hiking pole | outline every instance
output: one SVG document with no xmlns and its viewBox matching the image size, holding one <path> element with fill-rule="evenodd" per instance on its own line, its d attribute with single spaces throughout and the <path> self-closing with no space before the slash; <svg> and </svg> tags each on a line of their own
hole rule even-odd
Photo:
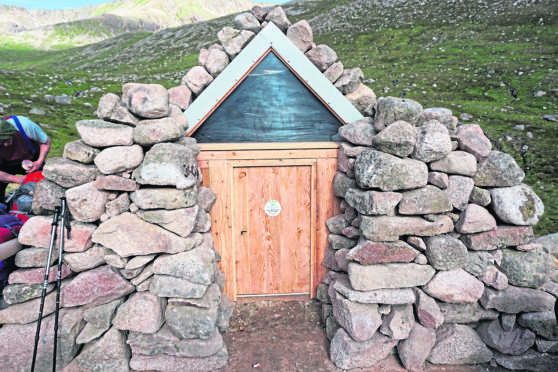
<svg viewBox="0 0 558 372">
<path fill-rule="evenodd" d="M 66 198 L 61 196 L 61 214 L 62 222 L 60 228 L 59 251 L 58 264 L 57 279 L 56 306 L 55 314 L 54 333 L 53 361 L 52 371 L 55 372 L 56 368 L 57 337 L 58 330 L 58 326 L 60 303 L 61 279 L 62 264 L 64 244 L 64 229 L 67 228 L 67 238 L 70 239 L 71 224 L 70 226 L 69 216 Z"/>
<path fill-rule="evenodd" d="M 56 230 L 58 226 L 59 219 L 60 213 L 60 207 L 56 207 L 55 210 L 52 223 L 48 256 L 46 264 L 45 273 L 42 291 L 41 298 L 39 313 L 38 317 L 36 333 L 35 337 L 33 355 L 31 368 L 31 372 L 34 372 L 39 338 L 45 299 L 47 290 L 49 273 L 50 269 L 50 264 L 52 255 L 53 247 L 55 243 L 56 237 Z"/>
</svg>

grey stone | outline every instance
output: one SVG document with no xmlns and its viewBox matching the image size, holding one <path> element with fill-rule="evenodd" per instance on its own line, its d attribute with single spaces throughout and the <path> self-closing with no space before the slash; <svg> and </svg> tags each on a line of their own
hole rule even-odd
<svg viewBox="0 0 558 372">
<path fill-rule="evenodd" d="M 451 110 L 444 108 L 426 108 L 421 114 L 419 118 L 419 127 L 428 121 L 435 120 L 443 124 L 447 128 L 449 133 L 454 133 L 456 129 L 456 121 L 455 121 Z"/>
<path fill-rule="evenodd" d="M 448 188 L 445 190 L 453 206 L 461 211 L 464 210 L 467 205 L 472 191 L 474 186 L 474 183 L 472 179 L 468 177 L 458 176 L 449 176 Z"/>
<path fill-rule="evenodd" d="M 478 170 L 474 178 L 475 185 L 479 186 L 498 187 L 507 187 L 519 185 L 524 178 L 525 174 L 510 155 L 499 151 L 491 151 L 486 159 L 479 164 Z"/>
<path fill-rule="evenodd" d="M 194 283 L 186 279 L 179 278 L 166 275 L 155 275 L 150 285 L 150 291 L 156 294 L 160 297 L 166 297 L 173 298 L 177 297 L 182 298 L 201 298 L 204 294 L 207 288 L 207 285 Z"/>
<path fill-rule="evenodd" d="M 340 127 L 339 130 L 339 135 L 346 140 L 351 143 L 357 145 L 372 146 L 373 140 L 375 133 L 372 123 L 373 122 L 371 118 L 364 118 Z"/>
<path fill-rule="evenodd" d="M 512 314 L 516 314 L 522 312 L 542 312 L 554 309 L 556 298 L 550 294 L 542 291 L 528 288 L 522 288 L 510 285 L 504 290 L 500 291 L 489 288 L 485 288 L 484 293 L 480 300 L 484 308 L 489 309 L 495 309 L 501 312 Z"/>
<path fill-rule="evenodd" d="M 127 342 L 134 354 L 139 354 L 147 356 L 155 356 L 163 354 L 186 358 L 208 357 L 218 352 L 223 347 L 224 342 L 219 332 L 215 331 L 213 335 L 207 339 L 181 339 L 175 336 L 166 324 L 158 332 L 150 334 L 139 332 L 130 332 L 128 338 Z"/>
<path fill-rule="evenodd" d="M 325 324 L 325 330 L 327 338 L 331 341 L 335 335 L 337 331 L 337 330 L 341 328 L 339 324 L 338 324 L 333 316 L 331 316 L 326 319 Z"/>
<path fill-rule="evenodd" d="M 546 281 L 545 259 L 546 255 L 530 252 L 521 252 L 509 249 L 503 250 L 503 258 L 499 269 L 508 277 L 509 283 L 521 287 L 538 288 L 543 285 Z"/>
<path fill-rule="evenodd" d="M 465 325 L 449 324 L 439 328 L 436 333 L 436 342 L 427 360 L 434 364 L 471 364 L 486 363 L 490 361 L 493 355 L 473 329 Z"/>
<path fill-rule="evenodd" d="M 500 317 L 501 328 L 505 331 L 512 331 L 516 323 L 516 314 L 508 314 L 502 313 Z"/>
<path fill-rule="evenodd" d="M 397 346 L 398 355 L 406 369 L 410 371 L 422 371 L 426 360 L 432 349 L 436 341 L 436 333 L 434 329 L 424 327 L 417 323 L 416 322 L 408 338 L 399 343 Z"/>
<path fill-rule="evenodd" d="M 449 155 L 452 150 L 451 140 L 447 128 L 437 121 L 433 120 L 425 123 L 418 129 L 416 142 L 412 157 L 418 160 L 428 163 L 442 159 L 448 155 Z"/>
<path fill-rule="evenodd" d="M 191 249 L 194 247 L 194 241 L 189 238 L 182 238 L 159 227 L 144 221 L 138 217 L 130 213 L 126 212 L 103 223 L 99 227 L 93 234 L 92 239 L 95 243 L 98 243 L 113 250 L 121 256 L 126 257 L 137 255 L 146 255 L 154 253 L 176 253 Z"/>
<path fill-rule="evenodd" d="M 114 200 L 107 203 L 105 207 L 105 213 L 109 219 L 117 216 L 128 211 L 130 206 L 130 201 L 129 197 L 127 193 L 123 193 L 118 197 Z"/>
<path fill-rule="evenodd" d="M 25 302 L 42 296 L 43 285 L 39 284 L 10 284 L 5 287 L 2 293 L 4 301 L 9 305 L 12 305 Z M 53 290 L 54 286 L 53 284 L 48 284 L 46 293 L 48 294 Z"/>
<path fill-rule="evenodd" d="M 524 184 L 503 188 L 495 188 L 490 190 L 492 199 L 492 204 L 495 214 L 504 222 L 516 225 L 535 225 L 544 213 L 544 206 L 541 200 L 532 189 L 532 188 Z"/>
<path fill-rule="evenodd" d="M 345 369 L 362 368 L 367 368 L 376 364 L 390 353 L 398 341 L 377 333 L 369 340 L 364 342 L 357 342 L 351 339 L 351 338 L 344 329 L 340 328 L 336 333 L 331 342 L 330 353 L 330 357 L 334 364 L 339 368 Z"/>
<path fill-rule="evenodd" d="M 159 354 L 156 356 L 147 356 L 140 354 L 133 354 L 130 362 L 130 366 L 133 370 L 152 371 L 163 371 L 167 372 L 182 371 L 210 371 L 217 370 L 225 366 L 228 362 L 228 354 L 225 344 L 217 353 L 216 353 L 208 357 L 187 357 L 183 358 L 165 354 Z"/>
<path fill-rule="evenodd" d="M 95 158 L 94 162 L 98 169 L 104 174 L 112 174 L 119 173 L 133 169 L 140 165 L 144 157 L 142 148 L 138 145 L 133 145 L 131 146 L 116 146 L 107 148 L 101 151 Z"/>
<path fill-rule="evenodd" d="M 348 204 L 360 213 L 364 215 L 387 215 L 391 213 L 400 201 L 402 197 L 402 194 L 391 192 L 364 191 L 354 188 L 350 188 L 345 194 L 345 199 Z"/>
<path fill-rule="evenodd" d="M 476 330 L 482 341 L 487 345 L 497 350 L 502 353 L 510 355 L 518 355 L 523 353 L 533 346 L 535 341 L 535 334 L 527 329 L 518 327 L 510 331 L 505 331 L 501 326 L 499 320 L 494 320 L 487 322 L 482 322 Z"/>
<path fill-rule="evenodd" d="M 230 62 L 227 53 L 218 49 L 214 49 L 209 51 L 208 55 L 204 64 L 205 68 L 210 75 L 215 78 L 227 67 Z"/>
<path fill-rule="evenodd" d="M 466 246 L 459 240 L 449 235 L 438 235 L 426 239 L 426 244 L 427 248 L 425 253 L 431 265 L 438 270 L 449 270 L 463 267 L 467 261 L 468 255 Z"/>
<path fill-rule="evenodd" d="M 50 244 L 50 233 L 52 229 L 52 217 L 42 216 L 36 216 L 29 219 L 20 230 L 18 239 L 21 244 L 29 245 L 41 248 L 49 248 Z M 91 235 L 97 227 L 93 224 L 71 221 L 71 225 L 70 238 L 65 240 L 64 250 L 67 252 L 81 252 L 92 246 Z M 57 237 L 55 241 L 55 246 L 59 247 L 59 238 Z"/>
<path fill-rule="evenodd" d="M 558 356 L 543 353 L 539 353 L 533 350 L 529 350 L 522 355 L 513 356 L 497 353 L 495 354 L 494 358 L 497 363 L 505 368 L 512 370 L 529 371 L 537 372 L 540 371 L 552 371 L 558 369 Z"/>
<path fill-rule="evenodd" d="M 485 284 L 499 290 L 503 290 L 507 288 L 508 284 L 508 277 L 494 266 L 487 267 L 487 269 L 481 279 Z"/>
<path fill-rule="evenodd" d="M 412 263 L 396 263 L 364 266 L 356 263 L 349 263 L 349 276 L 352 287 L 356 290 L 361 291 L 368 291 L 385 288 L 408 288 L 426 284 L 434 276 L 435 270 L 431 267 L 427 265 L 420 265 Z"/>
<path fill-rule="evenodd" d="M 423 110 L 422 106 L 418 102 L 408 99 L 404 99 L 393 97 L 385 97 L 378 100 L 375 117 L 374 126 L 377 131 L 380 132 L 388 126 L 397 121 L 402 120 L 407 122 L 414 126 L 418 126 L 419 119 Z"/>
<path fill-rule="evenodd" d="M 461 304 L 437 302 L 441 312 L 444 317 L 444 323 L 449 324 L 455 323 L 464 324 L 475 323 L 481 320 L 493 320 L 499 318 L 499 313 L 494 310 L 487 310 L 481 307 L 478 302 Z"/>
<path fill-rule="evenodd" d="M 373 139 L 373 143 L 374 147 L 380 150 L 399 157 L 405 157 L 409 155 L 413 152 L 417 139 L 416 132 L 416 128 L 407 122 L 405 121 L 396 121 L 377 134 Z"/>
<path fill-rule="evenodd" d="M 463 151 L 452 151 L 445 157 L 439 160 L 435 161 L 430 164 L 430 169 L 450 174 L 454 174 L 472 177 L 476 174 L 477 170 L 477 163 L 476 159 L 473 155 Z"/>
<path fill-rule="evenodd" d="M 554 310 L 548 310 L 546 311 L 521 313 L 518 317 L 516 322 L 520 325 L 529 329 L 538 335 L 549 340 L 558 340 L 558 327 L 556 317 Z"/>
<path fill-rule="evenodd" d="M 223 46 L 226 53 L 230 56 L 231 60 L 235 58 L 240 52 L 252 39 L 255 35 L 255 33 L 250 31 L 244 30 L 239 31 L 230 27 L 224 27 L 217 35 Z M 192 90 L 195 94 L 199 94 L 198 88 L 197 90 Z"/>
<path fill-rule="evenodd" d="M 487 270 L 489 265 L 494 263 L 494 258 L 490 253 L 482 251 L 476 252 L 472 252 L 468 251 L 467 261 L 463 267 L 463 269 L 478 278 L 483 277 Z"/>
<path fill-rule="evenodd" d="M 193 306 L 188 306 L 174 303 L 169 301 L 165 313 L 166 324 L 171 328 L 173 334 L 182 339 L 191 339 L 193 338 L 208 339 L 213 336 L 216 329 L 216 324 L 218 309 L 218 305 L 208 308 L 200 308 Z"/>
<path fill-rule="evenodd" d="M 83 318 L 89 323 L 97 327 L 104 327 L 109 328 L 116 313 L 116 309 L 123 303 L 123 299 L 117 299 L 117 300 L 88 309 L 84 311 Z"/>
<path fill-rule="evenodd" d="M 357 184 L 363 189 L 374 188 L 379 188 L 383 191 L 393 191 L 416 188 L 426 186 L 428 177 L 428 170 L 426 165 L 422 162 L 411 159 L 401 159 L 392 155 L 373 150 L 369 150 L 361 153 L 356 159 L 354 166 Z"/>
<path fill-rule="evenodd" d="M 373 108 L 376 103 L 376 95 L 373 90 L 364 84 L 360 83 L 354 91 L 345 95 L 345 97 L 362 115 L 367 116 L 371 116 L 371 112 Z M 326 75 L 329 69 L 324 72 Z"/>
<path fill-rule="evenodd" d="M 100 98 L 97 110 L 97 115 L 101 120 L 105 120 L 111 122 L 133 125 L 137 124 L 138 118 L 132 113 L 128 109 L 125 105 L 115 93 L 109 93 L 104 95 Z"/>
<path fill-rule="evenodd" d="M 188 237 L 193 230 L 196 217 L 198 213 L 198 205 L 191 207 L 172 210 L 148 210 L 146 211 L 140 210 L 136 215 L 145 221 L 155 224 L 183 237 Z"/>
<path fill-rule="evenodd" d="M 167 90 L 160 84 L 149 84 L 127 83 L 122 86 L 122 101 L 131 112 L 139 117 L 155 119 L 167 116 L 169 112 L 169 95 Z"/>
<path fill-rule="evenodd" d="M 434 277 L 423 289 L 426 293 L 433 297 L 449 303 L 473 303 L 483 296 L 484 287 L 483 283 L 478 280 L 473 276 L 461 269 L 456 269 L 445 271 L 439 271 Z"/>
<path fill-rule="evenodd" d="M 215 269 L 213 264 L 215 261 L 215 254 L 213 250 L 203 247 L 197 247 L 190 251 L 180 253 L 172 255 L 165 255 L 158 257 L 154 262 L 152 271 L 156 274 L 168 275 L 189 280 L 194 283 L 208 285 L 214 282 L 215 276 Z"/>
<path fill-rule="evenodd" d="M 473 189 L 472 193 L 471 193 L 469 201 L 476 204 L 483 206 L 488 206 L 491 202 L 491 198 L 490 191 L 485 189 L 480 188 L 475 186 Z"/>
<path fill-rule="evenodd" d="M 412 304 L 415 302 L 415 296 L 411 288 L 381 289 L 366 291 L 358 291 L 353 289 L 347 277 L 343 278 L 339 278 L 334 282 L 333 287 L 334 289 L 349 300 L 354 302 L 366 304 L 391 304 L 395 305 Z"/>
<path fill-rule="evenodd" d="M 50 214 L 54 211 L 56 206 L 59 206 L 60 202 L 60 198 L 64 196 L 65 192 L 65 188 L 47 179 L 44 179 L 36 184 L 35 190 L 33 195 L 32 208 L 33 213 L 37 215 Z"/>
<path fill-rule="evenodd" d="M 337 172 L 334 177 L 333 182 L 333 190 L 335 196 L 344 198 L 347 191 L 352 188 L 356 187 L 356 181 L 352 178 L 349 177 L 345 174 L 341 172 Z"/>
<path fill-rule="evenodd" d="M 217 194 L 209 188 L 201 186 L 202 187 L 198 187 L 198 200 L 197 205 L 201 208 L 208 213 L 209 213 L 212 207 L 217 199 Z"/>
<path fill-rule="evenodd" d="M 97 327 L 89 323 L 87 323 L 76 339 L 76 344 L 86 344 L 101 337 L 111 326 L 101 327 Z"/>
<path fill-rule="evenodd" d="M 260 23 L 253 13 L 245 12 L 236 15 L 234 19 L 234 24 L 236 29 L 247 30 L 256 33 L 260 31 Z"/>
<path fill-rule="evenodd" d="M 354 92 L 361 84 L 364 77 L 361 68 L 352 68 L 354 69 L 345 70 L 342 74 L 337 80 L 334 85 L 342 94 L 346 95 Z"/>
<path fill-rule="evenodd" d="M 160 329 L 164 321 L 163 317 L 165 305 L 165 300 L 155 295 L 148 292 L 136 292 L 125 302 L 118 308 L 117 313 L 112 322 L 113 326 L 121 330 L 124 330 L 147 333 L 155 333 Z"/>
<path fill-rule="evenodd" d="M 228 332 L 230 328 L 230 319 L 233 313 L 235 305 L 227 295 L 223 293 L 220 297 L 220 301 L 218 313 L 217 318 L 217 327 L 220 332 Z M 219 286 L 219 291 L 222 290 Z"/>
<path fill-rule="evenodd" d="M 45 163 L 43 171 L 43 176 L 47 179 L 59 185 L 64 188 L 70 188 L 94 181 L 100 171 L 95 166 L 82 164 L 65 158 L 50 158 Z"/>
<path fill-rule="evenodd" d="M 328 219 L 326 222 L 326 226 L 327 226 L 329 232 L 333 234 L 338 234 L 336 235 L 342 234 L 342 230 L 349 225 L 348 224 L 348 223 L 344 216 L 345 215 L 338 215 Z"/>
<path fill-rule="evenodd" d="M 401 201 L 398 207 L 398 213 L 405 215 L 418 215 L 442 213 L 452 211 L 453 207 L 447 195 L 443 190 L 431 185 L 427 185 L 424 187 L 409 191 L 403 192 Z"/>
<path fill-rule="evenodd" d="M 366 304 L 356 303 L 348 300 L 334 290 L 331 299 L 333 307 L 333 315 L 338 324 L 350 335 L 352 339 L 359 342 L 366 341 L 372 338 L 382 323 L 381 315 L 378 312 L 378 304 Z"/>
<path fill-rule="evenodd" d="M 130 358 L 130 352 L 126 345 L 126 337 L 124 333 L 113 327 L 105 333 L 103 337 L 94 342 L 87 344 L 75 360 L 80 367 L 90 370 L 111 371 L 129 371 L 128 362 Z"/>
<path fill-rule="evenodd" d="M 153 146 L 145 155 L 141 164 L 133 173 L 133 177 L 139 184 L 146 185 L 169 186 L 175 186 L 179 189 L 184 189 L 196 185 L 201 179 L 201 172 L 198 166 L 194 155 L 191 150 L 178 144 L 168 143 L 160 143 Z"/>
<path fill-rule="evenodd" d="M 93 185 L 93 181 L 68 189 L 65 193 L 67 200 L 68 209 L 75 220 L 82 222 L 93 222 L 99 219 L 105 211 L 105 206 L 108 201 L 109 193 L 104 191 L 99 190 Z"/>
<path fill-rule="evenodd" d="M 47 261 L 48 255 L 49 250 L 42 248 L 31 247 L 26 249 L 22 249 L 16 253 L 15 258 L 15 265 L 19 268 L 27 268 L 44 267 Z M 56 251 L 51 257 L 50 261 L 51 265 L 57 261 L 57 256 Z"/>
<path fill-rule="evenodd" d="M 398 306 L 392 306 L 391 312 L 386 316 L 384 318 L 380 330 L 381 333 L 391 338 L 399 340 L 406 339 L 409 335 L 415 324 L 415 320 L 412 306 L 408 305 L 400 305 Z"/>
<path fill-rule="evenodd" d="M 93 163 L 94 159 L 100 150 L 87 145 L 81 139 L 76 141 L 68 142 L 64 148 L 63 157 L 72 160 L 85 164 L 89 164 Z"/>
<path fill-rule="evenodd" d="M 328 236 L 328 241 L 332 249 L 336 250 L 341 249 L 347 248 L 351 248 L 356 245 L 357 241 L 350 239 L 340 235 L 330 234 Z"/>
<path fill-rule="evenodd" d="M 431 222 L 419 217 L 403 217 L 377 216 L 363 216 L 360 227 L 362 236 L 369 240 L 376 241 L 397 241 L 401 235 L 408 235 L 431 236 L 442 234 L 452 231 L 454 226 L 450 217 L 441 215 L 437 220 Z"/>
<path fill-rule="evenodd" d="M 145 210 L 158 209 L 164 209 L 171 210 L 183 208 L 188 208 L 194 206 L 196 202 L 197 193 L 195 188 L 188 188 L 180 190 L 172 188 L 142 188 L 131 194 L 131 198 L 138 208 Z"/>
<path fill-rule="evenodd" d="M 344 70 L 343 65 L 341 62 L 336 62 L 332 64 L 323 72 L 325 77 L 332 83 L 336 83 L 334 82 L 340 77 Z"/>
<path fill-rule="evenodd" d="M 145 120 L 140 121 L 137 126 L 133 130 L 133 139 L 135 143 L 144 146 L 149 146 L 163 142 L 171 142 L 177 140 L 183 135 L 185 130 L 187 127 L 187 120 L 185 116 L 181 115 L 179 116 L 167 117 L 159 119 Z"/>
<path fill-rule="evenodd" d="M 81 120 L 76 123 L 76 128 L 84 143 L 90 146 L 97 147 L 124 146 L 132 145 L 133 141 L 133 128 L 129 126 L 120 124 L 116 124 L 101 120 Z"/>
<path fill-rule="evenodd" d="M 133 180 L 115 175 L 110 175 L 106 176 L 102 175 L 98 176 L 94 183 L 95 187 L 100 190 L 121 191 L 136 191 L 140 186 Z"/>
</svg>

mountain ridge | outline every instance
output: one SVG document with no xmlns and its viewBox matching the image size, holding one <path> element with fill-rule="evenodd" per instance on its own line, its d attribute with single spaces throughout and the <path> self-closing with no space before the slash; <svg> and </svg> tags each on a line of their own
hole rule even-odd
<svg viewBox="0 0 558 372">
<path fill-rule="evenodd" d="M 89 44 L 120 35 L 125 32 L 146 31 L 157 31 L 168 28 L 215 18 L 249 9 L 257 4 L 266 6 L 270 3 L 256 3 L 246 0 L 119 0 L 101 4 L 72 9 L 60 10 L 29 9 L 17 6 L 0 5 L 0 45 L 4 45 L 44 49 L 57 49 Z"/>
</svg>

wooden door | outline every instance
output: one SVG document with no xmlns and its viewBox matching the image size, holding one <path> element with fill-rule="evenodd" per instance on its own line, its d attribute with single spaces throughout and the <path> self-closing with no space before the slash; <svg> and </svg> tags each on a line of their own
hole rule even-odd
<svg viewBox="0 0 558 372">
<path fill-rule="evenodd" d="M 234 249 L 235 253 L 236 289 L 238 298 L 262 295 L 284 295 L 311 294 L 311 255 L 312 165 L 282 166 L 238 167 L 233 168 L 233 232 L 236 236 Z"/>
</svg>

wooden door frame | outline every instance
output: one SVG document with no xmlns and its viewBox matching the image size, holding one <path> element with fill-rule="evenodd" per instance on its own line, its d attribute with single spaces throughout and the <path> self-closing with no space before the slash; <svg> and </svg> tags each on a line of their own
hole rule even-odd
<svg viewBox="0 0 558 372">
<path fill-rule="evenodd" d="M 333 162 L 336 169 L 338 143 L 328 142 L 317 142 L 315 143 L 262 143 L 230 144 L 200 144 L 201 152 L 198 156 L 198 163 L 205 177 L 209 177 L 208 181 L 204 180 L 204 184 L 212 189 L 217 195 L 217 199 L 210 213 L 212 222 L 212 232 L 216 248 L 221 256 L 220 267 L 226 278 L 224 291 L 233 301 L 237 301 L 236 282 L 236 264 L 235 249 L 237 242 L 237 238 L 233 232 L 234 222 L 234 214 L 232 210 L 234 194 L 234 181 L 227 184 L 226 180 L 232 180 L 233 169 L 241 167 L 276 166 L 311 166 L 311 226 L 310 269 L 310 297 L 316 297 L 317 286 L 327 270 L 321 265 L 324 256 L 327 243 L 327 230 L 325 224 L 326 219 L 338 213 L 338 204 L 332 207 L 332 211 L 325 210 L 318 198 L 323 198 L 326 193 L 329 201 L 334 199 L 331 179 L 327 184 L 319 181 L 324 174 L 330 174 L 332 169 L 325 170 L 320 166 L 325 165 L 331 168 Z"/>
</svg>

